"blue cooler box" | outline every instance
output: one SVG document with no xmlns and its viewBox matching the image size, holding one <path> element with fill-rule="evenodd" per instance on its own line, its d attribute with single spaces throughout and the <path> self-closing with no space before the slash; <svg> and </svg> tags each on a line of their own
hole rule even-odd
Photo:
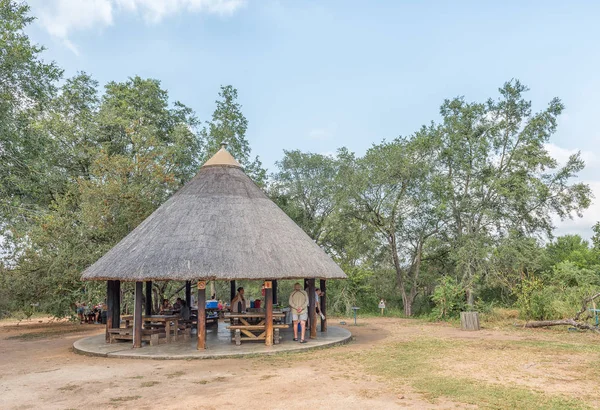
<svg viewBox="0 0 600 410">
<path fill-rule="evenodd" d="M 207 301 L 206 302 L 206 306 L 205 304 L 206 309 L 217 309 L 218 307 L 218 301 L 216 300 L 209 300 Z"/>
</svg>

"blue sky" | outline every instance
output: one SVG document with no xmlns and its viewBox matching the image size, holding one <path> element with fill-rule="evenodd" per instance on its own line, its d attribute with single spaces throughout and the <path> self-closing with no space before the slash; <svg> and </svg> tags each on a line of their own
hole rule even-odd
<svg viewBox="0 0 600 410">
<path fill-rule="evenodd" d="M 439 118 L 439 106 L 445 98 L 463 95 L 469 100 L 483 100 L 497 95 L 496 90 L 506 81 L 516 77 L 532 89 L 528 94 L 536 109 L 541 109 L 556 95 L 567 105 L 549 149 L 560 161 L 580 149 L 589 164 L 580 179 L 591 184 L 598 198 L 581 220 L 558 222 L 558 233 L 577 232 L 589 238 L 592 224 L 600 218 L 600 134 L 595 119 L 600 111 L 600 49 L 600 25 L 596 24 L 600 11 L 600 2 L 520 1 L 489 2 L 473 1 L 372 1 L 180 0 L 29 0 L 33 14 L 39 18 L 29 30 L 30 37 L 48 47 L 45 57 L 59 62 L 69 76 L 81 70 L 91 74 L 102 84 L 136 75 L 159 79 L 173 98 L 193 108 L 202 120 L 209 119 L 221 84 L 233 84 L 238 90 L 249 125 L 247 136 L 254 151 L 271 171 L 285 148 L 331 154 L 343 145 L 361 154 L 373 143 L 414 132 L 422 125 Z"/>
</svg>

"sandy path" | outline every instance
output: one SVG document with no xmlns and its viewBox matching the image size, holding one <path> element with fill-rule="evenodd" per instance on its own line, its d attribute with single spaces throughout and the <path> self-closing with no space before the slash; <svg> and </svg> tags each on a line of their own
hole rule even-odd
<svg viewBox="0 0 600 410">
<path fill-rule="evenodd" d="M 32 340 L 11 340 L 6 337 L 59 327 L 21 324 L 20 329 L 9 326 L 0 327 L 0 408 L 5 409 L 50 408 L 62 409 L 71 408 L 182 408 L 223 409 L 245 407 L 255 407 L 277 409 L 338 408 L 355 409 L 422 408 L 431 407 L 430 403 L 407 394 L 400 396 L 372 377 L 361 374 L 352 369 L 339 368 L 328 359 L 328 350 L 290 355 L 275 367 L 268 358 L 208 360 L 194 361 L 164 361 L 98 358 L 76 355 L 71 350 L 72 341 L 85 336 L 102 332 L 101 327 L 88 325 L 89 331 Z M 366 332 L 364 328 L 356 328 L 358 342 L 346 347 L 339 347 L 331 350 L 364 348 L 364 344 L 371 344 L 385 337 L 384 329 Z M 368 338 L 357 334 L 368 333 Z"/>
<path fill-rule="evenodd" d="M 359 364 L 349 367 L 335 357 L 341 354 L 351 358 L 354 353 L 389 343 L 418 340 L 422 338 L 474 341 L 484 349 L 473 349 L 473 365 L 469 367 L 448 359 L 444 365 L 450 374 L 456 371 L 462 373 L 479 369 L 481 379 L 496 383 L 516 383 L 538 390 L 560 386 L 564 393 L 575 395 L 589 387 L 584 381 L 574 380 L 573 367 L 568 365 L 587 355 L 578 353 L 565 353 L 556 367 L 543 356 L 525 357 L 519 361 L 512 361 L 504 354 L 486 354 L 486 343 L 554 340 L 557 333 L 538 331 L 485 330 L 478 332 L 464 332 L 445 324 L 429 324 L 399 319 L 372 318 L 363 320 L 362 326 L 349 326 L 356 340 L 347 346 L 281 356 L 238 359 L 171 361 L 96 358 L 78 355 L 71 351 L 72 342 L 82 337 L 103 332 L 101 326 L 34 323 L 17 326 L 0 322 L 0 409 L 48 408 L 53 409 L 84 408 L 164 408 L 227 409 L 245 407 L 291 410 L 317 408 L 321 409 L 464 408 L 462 404 L 441 400 L 432 403 L 407 387 L 394 387 L 364 372 Z M 11 336 L 40 332 L 58 332 L 62 330 L 68 333 L 33 339 L 10 339 Z M 588 342 L 585 335 L 572 336 L 582 343 Z"/>
</svg>

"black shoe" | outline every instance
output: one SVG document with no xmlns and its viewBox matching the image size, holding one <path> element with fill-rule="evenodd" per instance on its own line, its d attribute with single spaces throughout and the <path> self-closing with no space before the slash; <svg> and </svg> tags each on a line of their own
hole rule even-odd
<svg viewBox="0 0 600 410">
<path fill-rule="evenodd" d="M 298 341 L 298 339 L 296 338 L 294 338 L 293 341 Z"/>
<path fill-rule="evenodd" d="M 305 340 L 301 340 L 300 343 L 303 344 L 308 342 Z"/>
</svg>

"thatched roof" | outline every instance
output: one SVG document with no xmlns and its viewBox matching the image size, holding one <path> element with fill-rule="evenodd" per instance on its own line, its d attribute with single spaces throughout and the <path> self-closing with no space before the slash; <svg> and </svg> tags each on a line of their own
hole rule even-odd
<svg viewBox="0 0 600 410">
<path fill-rule="evenodd" d="M 135 281 L 158 280 L 217 280 L 250 279 L 346 278 L 345 274 L 321 248 L 276 205 L 265 194 L 244 172 L 239 164 L 223 147 L 215 156 L 205 163 L 198 174 L 122 240 L 82 274 L 82 280 L 112 280 Z"/>
</svg>

